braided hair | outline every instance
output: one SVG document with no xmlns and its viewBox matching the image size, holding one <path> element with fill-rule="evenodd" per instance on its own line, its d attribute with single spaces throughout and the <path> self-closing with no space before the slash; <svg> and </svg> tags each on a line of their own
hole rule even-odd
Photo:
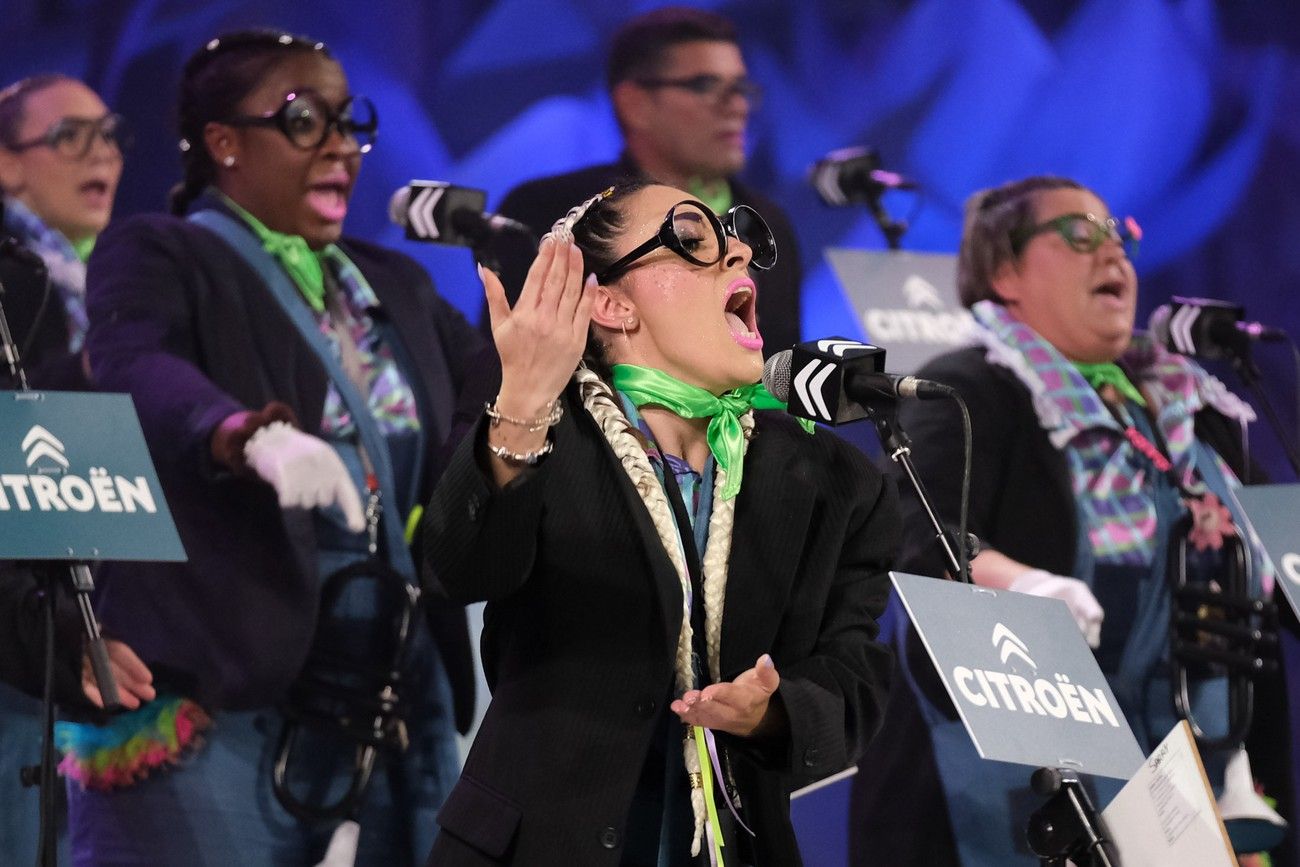
<svg viewBox="0 0 1300 867">
<path fill-rule="evenodd" d="M 697 687 L 692 659 L 693 633 L 690 611 L 684 609 L 692 588 L 677 528 L 664 489 L 610 385 L 610 378 L 604 351 L 590 330 L 584 364 L 573 374 L 585 410 L 591 415 L 646 507 L 659 538 L 682 587 L 684 608 L 674 658 L 675 684 L 678 694 Z M 736 500 L 721 498 L 728 474 L 719 467 L 715 476 L 707 545 L 702 558 L 702 586 L 708 678 L 711 683 L 720 681 L 720 645 Z M 575 207 L 553 225 L 550 235 L 561 241 L 572 239 L 583 252 L 586 273 L 599 273 L 617 259 L 612 245 L 627 222 L 621 204 L 647 184 L 640 181 L 609 189 Z M 683 739 L 683 761 L 691 784 L 690 797 L 694 822 L 691 855 L 698 855 L 704 838 L 707 813 L 699 749 L 690 735 Z M 740 418 L 747 449 L 754 425 L 752 410 Z"/>
<path fill-rule="evenodd" d="M 184 179 L 172 189 L 168 200 L 173 214 L 184 214 L 191 202 L 216 180 L 216 166 L 204 142 L 204 129 L 209 122 L 221 122 L 237 114 L 238 104 L 254 90 L 271 70 L 287 58 L 296 54 L 314 53 L 328 59 L 333 57 L 323 42 L 268 29 L 234 31 L 211 39 L 188 59 L 183 68 L 178 100 L 178 127 Z"/>
</svg>

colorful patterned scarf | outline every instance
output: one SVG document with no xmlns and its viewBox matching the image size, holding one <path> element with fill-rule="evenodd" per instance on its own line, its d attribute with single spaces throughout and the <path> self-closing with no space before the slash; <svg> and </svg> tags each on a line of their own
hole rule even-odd
<svg viewBox="0 0 1300 867">
<path fill-rule="evenodd" d="M 62 300 L 66 313 L 69 340 L 68 351 L 75 354 L 81 351 L 88 326 L 85 297 L 86 262 L 94 243 L 93 237 L 74 246 L 60 231 L 49 226 L 21 202 L 11 197 L 4 197 L 4 229 L 21 244 L 36 253 L 45 263 L 52 284 Z"/>
</svg>

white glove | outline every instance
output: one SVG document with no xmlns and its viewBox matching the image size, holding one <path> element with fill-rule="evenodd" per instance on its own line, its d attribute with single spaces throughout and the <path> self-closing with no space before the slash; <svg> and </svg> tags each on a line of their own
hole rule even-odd
<svg viewBox="0 0 1300 867">
<path fill-rule="evenodd" d="M 1056 575 L 1040 569 L 1024 571 L 1012 581 L 1008 588 L 1013 591 L 1043 597 L 1060 599 L 1066 603 L 1089 647 L 1095 649 L 1100 646 L 1100 635 L 1104 611 L 1086 583 L 1078 579 Z"/>
<path fill-rule="evenodd" d="M 281 508 L 312 508 L 338 504 L 344 515 L 348 528 L 354 532 L 361 532 L 367 526 L 359 493 L 342 461 L 333 448 L 318 438 L 302 432 L 283 421 L 276 421 L 256 430 L 243 449 L 247 465 L 276 489 Z"/>
</svg>

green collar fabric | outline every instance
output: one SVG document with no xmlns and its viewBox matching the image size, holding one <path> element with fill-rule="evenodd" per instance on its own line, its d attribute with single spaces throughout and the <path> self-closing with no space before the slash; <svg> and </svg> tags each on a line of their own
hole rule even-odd
<svg viewBox="0 0 1300 867">
<path fill-rule="evenodd" d="M 723 215 L 733 206 L 733 194 L 729 183 L 724 179 L 709 181 L 697 177 L 687 180 L 687 190 L 690 194 L 709 207 L 715 214 Z"/>
<path fill-rule="evenodd" d="M 87 262 L 97 240 L 97 236 L 93 235 L 77 241 L 71 241 L 70 244 L 78 259 L 83 263 Z"/>
<path fill-rule="evenodd" d="M 1105 385 L 1111 385 L 1126 398 L 1143 407 L 1147 406 L 1146 400 L 1119 365 L 1114 362 L 1089 363 L 1083 362 L 1072 362 L 1080 373 L 1098 391 Z"/>
<path fill-rule="evenodd" d="M 739 417 L 751 409 L 785 409 L 785 404 L 776 399 L 760 382 L 715 395 L 703 388 L 685 383 L 660 370 L 633 365 L 618 364 L 612 367 L 614 387 L 626 395 L 638 408 L 651 404 L 665 408 L 684 418 L 709 418 L 706 435 L 709 448 L 720 468 L 726 472 L 726 479 L 720 496 L 725 500 L 736 496 L 740 491 L 743 473 L 744 437 Z"/>
<path fill-rule="evenodd" d="M 319 314 L 326 310 L 324 298 L 325 290 L 322 257 L 327 251 L 313 251 L 302 236 L 285 234 L 270 229 L 257 218 L 217 189 L 216 195 L 250 227 L 262 245 L 263 249 L 280 263 L 314 311 Z"/>
</svg>

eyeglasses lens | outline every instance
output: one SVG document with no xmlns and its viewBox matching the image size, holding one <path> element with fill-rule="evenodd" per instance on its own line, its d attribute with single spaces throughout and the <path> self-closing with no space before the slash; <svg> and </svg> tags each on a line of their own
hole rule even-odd
<svg viewBox="0 0 1300 867">
<path fill-rule="evenodd" d="M 733 209 L 730 215 L 730 229 L 735 236 L 752 249 L 752 266 L 762 269 L 771 268 L 776 259 L 776 245 L 769 227 L 757 212 L 751 208 L 742 205 Z"/>
<path fill-rule="evenodd" d="M 305 149 L 312 149 L 320 146 L 328 136 L 331 127 L 337 127 L 341 135 L 354 137 L 363 152 L 369 151 L 373 143 L 377 126 L 376 114 L 372 103 L 362 96 L 349 100 L 336 116 L 316 95 L 302 94 L 292 98 L 283 107 L 281 116 L 284 132 L 295 146 Z"/>
<path fill-rule="evenodd" d="M 57 123 L 46 136 L 46 141 L 53 150 L 61 156 L 68 159 L 81 159 L 89 153 L 96 139 L 101 139 L 109 146 L 120 151 L 125 149 L 129 144 L 129 137 L 123 119 L 118 115 L 112 114 L 97 120 L 92 120 L 65 118 Z"/>
<path fill-rule="evenodd" d="M 697 207 L 689 204 L 682 204 L 674 209 L 672 217 L 672 230 L 680 251 L 689 259 L 697 264 L 704 265 L 713 264 L 720 260 L 722 252 L 714 221 Z"/>
</svg>

